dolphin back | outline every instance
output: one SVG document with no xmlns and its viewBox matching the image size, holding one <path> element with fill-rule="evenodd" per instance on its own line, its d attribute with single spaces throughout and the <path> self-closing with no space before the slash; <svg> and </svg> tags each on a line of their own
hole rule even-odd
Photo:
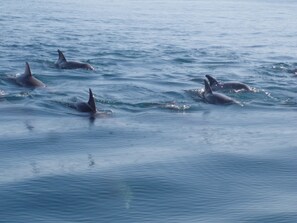
<svg viewBox="0 0 297 223">
<path fill-rule="evenodd" d="M 205 75 L 208 80 L 210 84 L 210 86 L 213 86 L 218 84 L 218 81 L 213 77 L 209 75 Z"/>
<path fill-rule="evenodd" d="M 209 75 L 205 75 L 208 80 L 213 91 L 222 90 L 241 90 L 252 91 L 252 89 L 247 85 L 243 83 L 239 82 L 219 82 L 213 77 Z"/>
<path fill-rule="evenodd" d="M 252 91 L 251 87 L 250 87 L 247 85 L 243 83 L 239 82 L 227 82 L 223 84 L 223 88 L 226 89 L 240 90 L 251 91 Z"/>
<path fill-rule="evenodd" d="M 73 61 L 67 61 L 63 53 L 63 52 L 58 49 L 57 52 L 58 50 L 59 57 L 56 63 L 54 64 L 58 67 L 62 69 L 80 69 L 95 70 L 90 64 L 86 63 L 77 62 Z"/>
<path fill-rule="evenodd" d="M 18 84 L 25 87 L 45 87 L 46 85 L 42 82 L 36 78 L 32 75 L 30 67 L 28 62 L 26 62 L 25 68 L 25 72 L 21 75 L 17 77 L 16 76 L 16 80 L 17 84 Z"/>
<path fill-rule="evenodd" d="M 60 67 L 58 68 L 65 69 L 81 69 L 94 70 L 94 68 L 89 64 L 79 62 L 69 61 L 70 62 L 66 62 L 58 64 L 56 64 Z"/>
<path fill-rule="evenodd" d="M 94 97 L 91 89 L 89 89 L 89 97 L 88 104 L 91 108 L 93 112 L 96 112 L 96 106 Z"/>
<path fill-rule="evenodd" d="M 26 62 L 25 69 L 25 71 L 23 75 L 25 77 L 31 77 L 32 75 L 30 67 L 28 62 Z"/>
<path fill-rule="evenodd" d="M 67 61 L 63 53 L 61 53 L 63 52 L 58 49 L 57 52 L 58 50 L 59 57 L 56 63 L 59 64 L 67 62 Z"/>
<path fill-rule="evenodd" d="M 205 90 L 205 94 L 212 94 L 212 90 L 207 80 L 204 79 Z"/>
<path fill-rule="evenodd" d="M 97 113 L 95 112 L 97 112 L 96 107 L 95 100 L 91 89 L 89 89 L 89 98 L 88 102 L 82 102 L 76 103 L 76 109 L 81 112 Z"/>
<path fill-rule="evenodd" d="M 206 102 L 213 104 L 231 104 L 236 103 L 236 101 L 229 97 L 223 94 L 215 92 L 213 92 L 211 87 L 206 79 L 204 79 L 205 88 L 203 96 Z"/>
</svg>

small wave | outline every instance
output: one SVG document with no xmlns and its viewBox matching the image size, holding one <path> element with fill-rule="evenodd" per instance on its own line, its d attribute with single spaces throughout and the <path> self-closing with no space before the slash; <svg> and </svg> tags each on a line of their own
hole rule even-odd
<svg viewBox="0 0 297 223">
<path fill-rule="evenodd" d="M 174 102 L 170 103 L 167 103 L 163 105 L 159 106 L 162 108 L 163 108 L 175 111 L 181 111 L 183 112 L 188 110 L 192 107 L 190 105 L 182 104 L 178 104 Z"/>
<path fill-rule="evenodd" d="M 3 96 L 7 94 L 2 90 L 0 90 L 0 96 Z"/>
<path fill-rule="evenodd" d="M 191 58 L 176 58 L 172 60 L 174 61 L 172 62 L 178 63 L 182 63 L 180 64 L 187 63 L 194 63 L 195 61 L 195 59 Z"/>
<path fill-rule="evenodd" d="M 275 64 L 260 67 L 259 71 L 258 72 L 260 71 L 260 75 L 261 74 L 268 77 L 274 76 L 276 77 L 280 77 L 289 76 L 286 74 L 290 74 L 297 75 L 297 65 L 294 63 L 273 63 Z"/>
</svg>

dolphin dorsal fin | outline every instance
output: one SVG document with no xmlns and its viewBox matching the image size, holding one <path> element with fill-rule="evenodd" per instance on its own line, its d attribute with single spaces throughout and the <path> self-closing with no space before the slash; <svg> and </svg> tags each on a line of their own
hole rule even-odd
<svg viewBox="0 0 297 223">
<path fill-rule="evenodd" d="M 209 75 L 205 75 L 209 82 L 210 86 L 212 86 L 218 84 L 218 81 L 213 77 Z"/>
<path fill-rule="evenodd" d="M 94 97 L 91 89 L 89 87 L 89 97 L 88 104 L 91 108 L 93 112 L 96 112 L 96 106 Z"/>
<path fill-rule="evenodd" d="M 32 76 L 31 70 L 29 65 L 28 62 L 26 62 L 24 76 Z"/>
<path fill-rule="evenodd" d="M 66 62 L 67 62 L 67 61 L 63 53 L 61 53 L 63 52 L 58 49 L 59 56 L 58 61 L 59 63 Z"/>
<path fill-rule="evenodd" d="M 212 94 L 212 90 L 207 80 L 204 80 L 205 89 L 205 93 L 207 93 Z"/>
</svg>

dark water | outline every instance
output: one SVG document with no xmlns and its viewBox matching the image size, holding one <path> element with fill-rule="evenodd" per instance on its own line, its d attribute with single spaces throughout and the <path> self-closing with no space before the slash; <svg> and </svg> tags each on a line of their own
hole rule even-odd
<svg viewBox="0 0 297 223">
<path fill-rule="evenodd" d="M 224 222 L 282 222 L 297 222 L 297 139 L 296 135 L 297 111 L 296 67 L 297 1 L 237 1 L 233 0 L 213 1 L 141 1 L 125 0 L 97 1 L 93 0 L 77 1 L 27 1 L 11 0 L 0 3 L 0 88 L 1 92 L 0 101 L 0 222 Z M 210 74 L 222 81 L 241 81 L 253 87 L 253 92 L 225 93 L 239 101 L 241 105 L 221 106 L 205 104 L 198 95 L 205 74 Z M 44 89 L 28 89 L 15 85 L 10 79 L 17 73 L 23 73 L 26 60 L 30 63 L 33 74 L 48 86 Z M 112 115 L 101 115 L 94 120 L 72 108 L 75 101 L 87 101 L 89 87 L 94 91 L 98 110 L 112 111 Z M 76 70 L 59 70 L 53 65 L 57 58 L 57 49 L 63 50 L 67 59 L 91 63 L 96 71 Z"/>
</svg>

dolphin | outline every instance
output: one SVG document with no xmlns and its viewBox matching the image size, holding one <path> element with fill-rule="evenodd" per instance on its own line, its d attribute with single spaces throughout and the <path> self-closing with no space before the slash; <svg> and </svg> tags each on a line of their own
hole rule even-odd
<svg viewBox="0 0 297 223">
<path fill-rule="evenodd" d="M 29 66 L 28 62 L 26 62 L 25 71 L 23 74 L 17 75 L 16 80 L 17 84 L 18 84 L 25 87 L 45 87 L 46 85 L 42 82 L 34 77 L 31 72 L 30 66 Z"/>
<path fill-rule="evenodd" d="M 67 61 L 63 53 L 58 48 L 59 57 L 55 64 L 58 68 L 65 69 L 78 69 L 80 68 L 90 70 L 94 70 L 94 69 L 90 64 L 78 62 L 71 61 Z"/>
<path fill-rule="evenodd" d="M 93 114 L 97 112 L 95 101 L 93 94 L 91 89 L 89 89 L 89 98 L 88 102 L 79 102 L 75 104 L 76 109 L 81 112 L 88 112 Z"/>
<path fill-rule="evenodd" d="M 204 100 L 209 103 L 212 104 L 230 104 L 237 103 L 236 101 L 229 97 L 223 94 L 215 92 L 213 92 L 207 80 L 204 80 L 204 83 L 205 87 L 204 91 L 202 95 Z"/>
<path fill-rule="evenodd" d="M 231 90 L 240 91 L 238 90 L 252 91 L 252 89 L 247 85 L 243 83 L 237 82 L 227 82 L 225 83 L 219 82 L 213 77 L 209 75 L 205 75 L 208 80 L 213 91 L 222 90 Z"/>
</svg>

